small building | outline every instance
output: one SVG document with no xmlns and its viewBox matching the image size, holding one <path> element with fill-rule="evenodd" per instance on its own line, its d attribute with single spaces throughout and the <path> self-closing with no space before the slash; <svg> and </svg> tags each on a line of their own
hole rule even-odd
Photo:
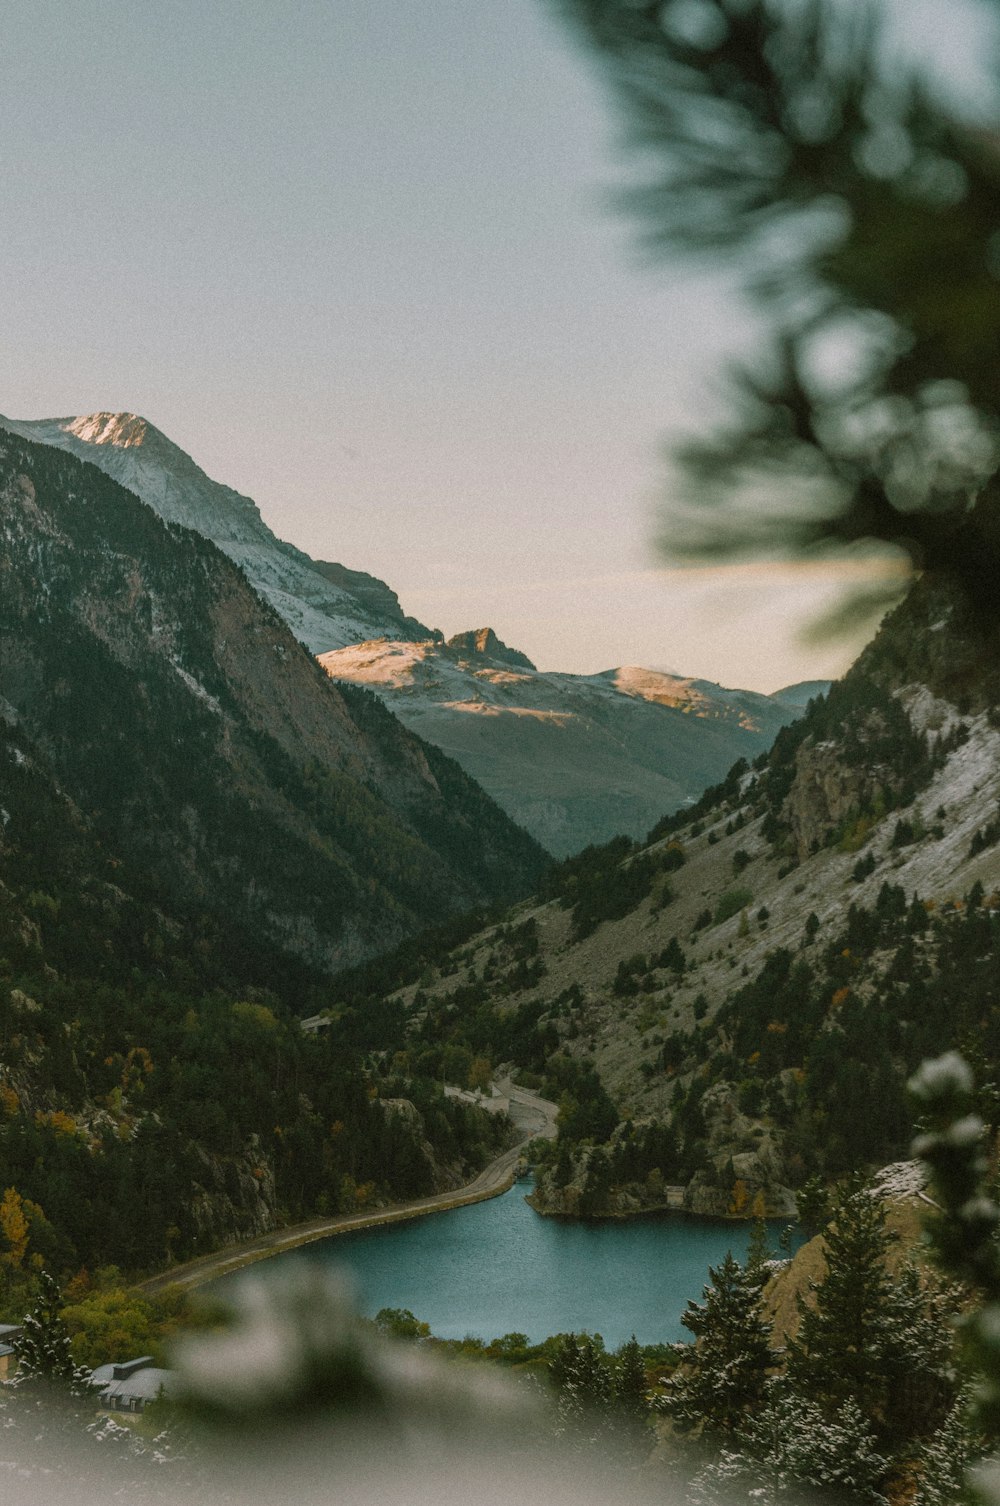
<svg viewBox="0 0 1000 1506">
<path fill-rule="evenodd" d="M 170 1396 L 175 1384 L 175 1372 L 154 1365 L 152 1356 L 147 1355 L 127 1362 L 100 1366 L 91 1374 L 90 1385 L 100 1392 L 100 1403 L 113 1411 L 136 1413 L 143 1411 L 146 1405 L 161 1395 Z"/>
<path fill-rule="evenodd" d="M 0 1382 L 10 1379 L 17 1367 L 17 1355 L 12 1342 L 21 1334 L 21 1325 L 5 1324 L 0 1324 Z"/>
</svg>

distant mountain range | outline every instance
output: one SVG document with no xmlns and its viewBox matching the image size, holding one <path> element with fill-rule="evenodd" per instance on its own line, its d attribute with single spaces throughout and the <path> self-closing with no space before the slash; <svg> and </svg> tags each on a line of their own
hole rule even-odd
<svg viewBox="0 0 1000 1506">
<path fill-rule="evenodd" d="M 767 697 L 652 670 L 619 667 L 593 676 L 540 672 L 525 655 L 504 645 L 489 627 L 449 639 L 405 615 L 394 592 L 378 578 L 342 565 L 316 561 L 272 534 L 252 500 L 209 478 L 189 456 L 150 423 L 135 414 L 102 412 L 79 417 L 23 421 L 0 418 L 0 426 L 31 440 L 61 449 L 97 467 L 140 497 L 168 522 L 180 524 L 209 538 L 235 563 L 334 679 L 368 687 L 412 730 L 453 757 L 506 811 L 550 852 L 561 857 L 621 833 L 639 839 L 663 815 L 691 802 L 740 756 L 755 757 L 825 684 L 803 685 Z"/>
<path fill-rule="evenodd" d="M 803 713 L 810 697 L 826 690 L 826 684 L 808 684 L 767 696 L 632 666 L 589 676 L 539 672 L 526 656 L 508 648 L 487 628 L 448 640 L 365 642 L 318 656 L 332 677 L 372 688 L 408 727 L 453 756 L 519 824 L 528 829 L 552 854 L 562 857 L 620 834 L 641 839 L 661 816 L 694 801 L 707 784 L 720 780 L 737 757 L 753 758 L 768 748 L 781 727 Z"/>
</svg>

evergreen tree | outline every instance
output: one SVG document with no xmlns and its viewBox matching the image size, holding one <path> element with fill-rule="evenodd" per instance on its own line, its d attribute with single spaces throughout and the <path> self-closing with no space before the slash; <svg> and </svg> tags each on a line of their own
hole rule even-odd
<svg viewBox="0 0 1000 1506">
<path fill-rule="evenodd" d="M 755 1273 L 742 1269 L 729 1252 L 719 1268 L 709 1270 L 710 1284 L 704 1288 L 704 1304 L 689 1303 L 681 1321 L 697 1338 L 693 1353 L 668 1384 L 665 1406 L 682 1430 L 734 1431 L 764 1395 L 767 1372 L 776 1359 L 770 1345 L 770 1330 L 760 1308 L 761 1282 Z"/>
<path fill-rule="evenodd" d="M 766 1223 L 762 1217 L 756 1217 L 752 1224 L 745 1265 L 748 1274 L 755 1276 L 761 1286 L 766 1282 L 768 1276 L 767 1265 L 772 1256 L 769 1244 Z"/>
<path fill-rule="evenodd" d="M 922 1454 L 920 1480 L 911 1506 L 968 1506 L 975 1498 L 965 1483 L 965 1475 L 974 1453 L 974 1438 L 969 1416 L 969 1399 L 966 1393 L 959 1398 L 941 1427 L 928 1442 Z"/>
<path fill-rule="evenodd" d="M 946 1316 L 953 1294 L 926 1292 L 914 1267 L 908 1264 L 894 1280 L 884 1260 L 893 1241 L 881 1202 L 866 1189 L 856 1188 L 844 1198 L 826 1234 L 826 1272 L 822 1282 L 810 1284 L 814 1299 L 811 1305 L 800 1299 L 801 1324 L 798 1336 L 788 1343 L 788 1377 L 795 1391 L 805 1399 L 828 1409 L 852 1402 L 883 1437 L 898 1439 L 912 1437 L 938 1425 L 954 1398 L 950 1330 Z"/>
<path fill-rule="evenodd" d="M 798 1336 L 788 1343 L 788 1374 L 797 1391 L 811 1402 L 840 1404 L 853 1399 L 868 1419 L 882 1412 L 886 1387 L 882 1364 L 887 1345 L 886 1321 L 892 1285 L 884 1260 L 892 1241 L 881 1203 L 864 1189 L 856 1188 L 845 1197 L 825 1235 L 826 1274 L 820 1283 L 810 1282 L 813 1303 L 798 1299 L 801 1322 Z"/>
<path fill-rule="evenodd" d="M 691 1497 L 696 1504 L 749 1499 L 757 1506 L 768 1506 L 789 1496 L 799 1497 L 806 1491 L 840 1494 L 856 1501 L 884 1503 L 877 1487 L 888 1469 L 887 1460 L 878 1452 L 873 1432 L 853 1401 L 846 1401 L 833 1415 L 779 1383 L 772 1383 L 766 1406 L 737 1432 L 733 1448 L 724 1450 L 719 1459 L 702 1471 L 692 1484 Z"/>
<path fill-rule="evenodd" d="M 565 1389 L 575 1375 L 578 1367 L 580 1346 L 574 1333 L 569 1333 L 561 1336 L 549 1364 L 549 1377 L 554 1387 L 559 1391 Z"/>
<path fill-rule="evenodd" d="M 649 1413 L 647 1376 L 641 1349 L 634 1334 L 617 1352 L 614 1378 L 614 1398 L 616 1407 L 623 1416 L 644 1422 Z"/>
<path fill-rule="evenodd" d="M 607 1411 L 612 1400 L 612 1377 L 600 1337 L 595 1338 L 587 1334 L 579 1348 L 575 1373 L 570 1376 L 569 1383 L 574 1385 L 584 1406 L 592 1411 Z"/>
<path fill-rule="evenodd" d="M 20 1380 L 43 1380 L 67 1388 L 74 1394 L 84 1394 L 91 1372 L 76 1364 L 72 1356 L 70 1335 L 62 1316 L 62 1295 L 54 1278 L 44 1269 L 39 1277 L 39 1291 L 34 1305 L 24 1319 L 21 1331 L 12 1344 L 18 1359 L 18 1376 Z"/>
<path fill-rule="evenodd" d="M 796 1207 L 799 1219 L 810 1233 L 816 1233 L 824 1227 L 830 1216 L 830 1201 L 828 1187 L 823 1178 L 814 1174 L 806 1180 L 796 1195 Z"/>
<path fill-rule="evenodd" d="M 954 1317 L 964 1296 L 958 1288 L 927 1283 L 909 1260 L 894 1279 L 886 1308 L 886 1336 L 881 1358 L 887 1383 L 884 1423 L 886 1431 L 893 1439 L 905 1440 L 925 1437 L 943 1426 L 956 1402 L 957 1384 Z"/>
<path fill-rule="evenodd" d="M 564 1336 L 549 1367 L 550 1376 L 559 1389 L 556 1407 L 556 1436 L 575 1450 L 604 1452 L 612 1445 L 615 1429 L 612 1374 L 600 1337 L 584 1334 L 579 1341 L 575 1334 Z"/>
<path fill-rule="evenodd" d="M 625 1463 L 637 1466 L 644 1462 L 648 1454 L 651 1440 L 648 1425 L 650 1412 L 646 1371 L 641 1349 L 634 1335 L 618 1349 L 613 1379 L 613 1409 L 616 1426 L 616 1448 Z"/>
</svg>

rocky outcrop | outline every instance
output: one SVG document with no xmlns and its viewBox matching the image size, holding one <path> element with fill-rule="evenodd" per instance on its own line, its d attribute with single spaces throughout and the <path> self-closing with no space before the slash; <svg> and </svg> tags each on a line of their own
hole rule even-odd
<svg viewBox="0 0 1000 1506">
<path fill-rule="evenodd" d="M 845 764 L 839 746 L 833 742 L 815 743 L 808 741 L 798 750 L 794 780 L 785 803 L 784 814 L 791 828 L 799 860 L 803 859 L 825 842 L 829 834 L 873 799 L 878 788 L 875 772 Z"/>
<path fill-rule="evenodd" d="M 785 1183 L 787 1175 L 779 1147 L 767 1128 L 739 1112 L 731 1085 L 719 1082 L 705 1094 L 702 1105 L 706 1122 L 709 1165 L 695 1173 L 686 1185 L 667 1185 L 658 1170 L 642 1181 L 618 1182 L 608 1174 L 608 1165 L 627 1133 L 637 1125 L 619 1125 L 605 1146 L 585 1146 L 574 1156 L 567 1180 L 559 1182 L 554 1165 L 541 1169 L 529 1201 L 538 1213 L 567 1217 L 625 1217 L 660 1211 L 683 1211 L 702 1216 L 740 1218 L 795 1216 L 795 1194 Z"/>
<path fill-rule="evenodd" d="M 447 640 L 446 647 L 459 655 L 466 654 L 476 655 L 498 662 L 534 671 L 536 667 L 526 655 L 509 647 L 501 641 L 490 626 L 478 629 L 465 631 Z"/>
<path fill-rule="evenodd" d="M 234 1242 L 247 1240 L 272 1230 L 276 1225 L 275 1176 L 264 1154 L 252 1146 L 245 1155 L 223 1159 L 209 1154 L 200 1146 L 191 1148 L 197 1168 L 189 1202 L 190 1216 L 195 1229 L 198 1247 L 212 1249 Z"/>
</svg>

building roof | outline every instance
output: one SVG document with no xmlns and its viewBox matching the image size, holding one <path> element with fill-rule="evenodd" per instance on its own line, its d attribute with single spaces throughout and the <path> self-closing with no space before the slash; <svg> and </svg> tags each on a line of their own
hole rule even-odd
<svg viewBox="0 0 1000 1506">
<path fill-rule="evenodd" d="M 175 1383 L 175 1372 L 154 1365 L 152 1356 L 146 1355 L 130 1361 L 101 1365 L 91 1373 L 90 1386 L 100 1390 L 102 1400 L 124 1402 L 132 1400 L 150 1401 L 156 1398 L 162 1391 L 169 1395 Z"/>
<path fill-rule="evenodd" d="M 145 1402 L 154 1400 L 162 1393 L 169 1396 L 176 1385 L 176 1372 L 153 1366 L 137 1371 L 124 1379 L 111 1381 L 101 1392 L 102 1400 L 125 1402 L 139 1400 Z"/>
<path fill-rule="evenodd" d="M 94 1386 L 103 1386 L 115 1381 L 123 1381 L 138 1371 L 153 1366 L 153 1355 L 146 1355 L 130 1361 L 109 1363 L 98 1367 L 92 1372 L 90 1384 Z"/>
</svg>

